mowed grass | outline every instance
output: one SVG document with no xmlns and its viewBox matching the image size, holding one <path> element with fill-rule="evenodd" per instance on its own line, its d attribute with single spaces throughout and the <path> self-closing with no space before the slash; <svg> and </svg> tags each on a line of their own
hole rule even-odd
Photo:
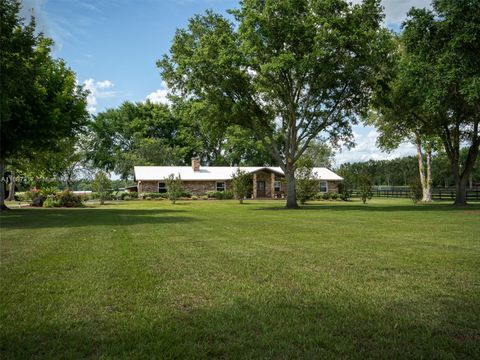
<svg viewBox="0 0 480 360">
<path fill-rule="evenodd" d="M 480 358 L 480 205 L 457 208 L 447 204 L 413 205 L 407 200 L 373 200 L 365 206 L 359 202 L 339 203 L 313 203 L 300 210 L 284 210 L 280 201 L 248 201 L 244 206 L 232 201 L 190 201 L 173 205 L 165 201 L 135 201 L 82 209 L 16 209 L 1 215 L 0 358 L 100 358 L 104 359 L 157 358 L 289 358 L 358 358 L 406 358 Z"/>
</svg>

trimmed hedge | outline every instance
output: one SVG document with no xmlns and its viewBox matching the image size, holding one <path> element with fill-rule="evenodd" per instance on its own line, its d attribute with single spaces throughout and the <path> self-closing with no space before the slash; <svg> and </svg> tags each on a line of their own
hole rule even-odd
<svg viewBox="0 0 480 360">
<path fill-rule="evenodd" d="M 206 194 L 207 197 L 216 199 L 221 200 L 233 199 L 234 197 L 234 193 L 231 191 L 207 191 Z"/>
<path fill-rule="evenodd" d="M 139 194 L 139 198 L 143 200 L 160 199 L 166 199 L 168 198 L 168 194 L 166 193 L 153 193 L 144 192 L 146 193 L 141 193 Z"/>
</svg>

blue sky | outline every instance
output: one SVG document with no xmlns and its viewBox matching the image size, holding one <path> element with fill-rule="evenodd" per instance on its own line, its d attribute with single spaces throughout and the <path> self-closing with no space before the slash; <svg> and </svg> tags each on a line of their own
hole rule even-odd
<svg viewBox="0 0 480 360">
<path fill-rule="evenodd" d="M 238 1 L 233 0 L 41 0 L 24 0 L 22 13 L 26 16 L 33 12 L 37 19 L 38 27 L 56 42 L 54 52 L 55 56 L 65 59 L 69 66 L 76 72 L 79 82 L 84 84 L 91 92 L 89 99 L 89 109 L 93 115 L 109 107 L 116 107 L 124 101 L 144 101 L 147 97 L 154 101 L 164 101 L 166 92 L 155 64 L 162 55 L 168 52 L 175 30 L 186 26 L 189 18 L 208 9 L 225 14 L 226 9 L 238 7 Z M 342 151 L 336 155 L 337 163 L 389 158 L 414 153 L 413 147 L 404 143 L 398 150 L 390 154 L 381 153 L 375 146 L 376 134 L 375 129 L 356 125 L 354 129 L 357 145 L 354 149 Z M 429 0 L 382 0 L 386 14 L 385 24 L 397 31 L 406 13 L 411 6 L 423 7 L 428 6 Z"/>
</svg>

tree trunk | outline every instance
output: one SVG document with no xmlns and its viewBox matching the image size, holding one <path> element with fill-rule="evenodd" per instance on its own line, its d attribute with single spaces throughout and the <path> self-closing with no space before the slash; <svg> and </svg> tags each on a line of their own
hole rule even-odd
<svg viewBox="0 0 480 360">
<path fill-rule="evenodd" d="M 0 160 L 0 211 L 9 210 L 9 209 L 5 204 L 5 191 L 4 172 L 4 161 L 2 160 Z"/>
<path fill-rule="evenodd" d="M 466 183 L 465 179 L 455 179 L 456 181 L 455 180 L 456 195 L 454 205 L 458 206 L 462 206 L 467 205 L 466 192 Z"/>
<path fill-rule="evenodd" d="M 286 206 L 284 206 L 288 209 L 297 209 L 298 207 L 296 196 L 296 191 L 295 180 L 294 171 L 291 167 L 287 166 L 285 174 L 287 190 L 287 199 Z"/>
<path fill-rule="evenodd" d="M 14 196 L 15 194 L 16 180 L 15 174 L 15 170 L 12 170 L 11 175 L 11 180 L 9 188 L 9 195 L 7 199 L 5 200 L 9 201 L 13 201 L 15 200 Z"/>
<path fill-rule="evenodd" d="M 431 202 L 432 200 L 432 179 L 431 162 L 431 158 L 432 156 L 430 148 L 426 153 L 426 174 L 425 185 L 423 188 L 423 196 L 422 201 L 425 202 Z"/>
<path fill-rule="evenodd" d="M 420 181 L 422 188 L 422 201 L 425 201 L 426 192 L 427 186 L 427 182 L 425 174 L 424 163 L 423 158 L 422 145 L 420 140 L 418 136 L 417 135 L 416 142 L 417 155 L 418 167 Z"/>
<path fill-rule="evenodd" d="M 454 205 L 460 206 L 467 205 L 466 192 L 467 181 L 474 168 L 480 149 L 480 143 L 479 124 L 478 122 L 474 124 L 473 131 L 474 136 L 468 150 L 466 161 L 463 168 L 463 172 L 460 172 L 460 142 L 459 129 L 460 125 L 457 123 L 455 131 L 452 133 L 455 135 L 452 140 L 451 132 L 446 125 L 445 128 L 442 140 L 448 157 L 449 157 L 456 190 L 456 195 Z"/>
</svg>

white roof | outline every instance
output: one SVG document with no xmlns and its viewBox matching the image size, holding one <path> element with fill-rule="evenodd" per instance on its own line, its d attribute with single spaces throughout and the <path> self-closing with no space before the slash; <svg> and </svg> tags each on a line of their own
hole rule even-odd
<svg viewBox="0 0 480 360">
<path fill-rule="evenodd" d="M 163 180 L 173 173 L 175 176 L 180 175 L 181 180 L 192 181 L 205 181 L 226 180 L 230 180 L 237 169 L 239 168 L 248 173 L 253 173 L 262 170 L 272 171 L 280 175 L 285 175 L 280 167 L 232 167 L 206 166 L 200 167 L 200 171 L 193 171 L 192 166 L 135 166 L 134 169 L 135 181 L 159 180 Z M 313 172 L 318 180 L 333 180 L 340 181 L 344 179 L 327 168 L 313 168 Z"/>
</svg>

